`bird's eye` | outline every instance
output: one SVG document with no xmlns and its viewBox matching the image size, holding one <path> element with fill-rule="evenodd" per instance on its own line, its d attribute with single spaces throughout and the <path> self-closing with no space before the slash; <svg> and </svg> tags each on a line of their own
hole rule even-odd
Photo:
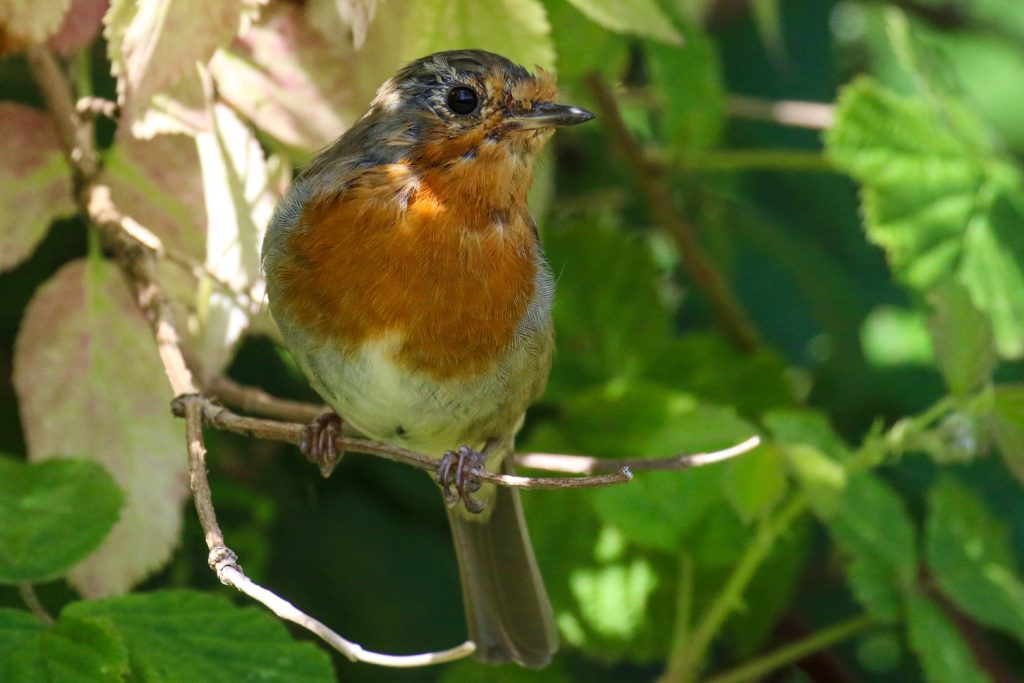
<svg viewBox="0 0 1024 683">
<path fill-rule="evenodd" d="M 467 115 L 473 113 L 477 108 L 479 101 L 478 94 L 471 88 L 463 86 L 458 86 L 451 89 L 448 94 L 447 103 L 450 109 L 455 113 L 461 115 Z"/>
</svg>

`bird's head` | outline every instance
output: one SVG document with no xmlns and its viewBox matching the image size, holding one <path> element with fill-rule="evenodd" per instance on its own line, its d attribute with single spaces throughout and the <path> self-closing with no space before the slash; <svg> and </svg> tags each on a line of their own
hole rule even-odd
<svg viewBox="0 0 1024 683">
<path fill-rule="evenodd" d="M 524 163 L 530 163 L 556 127 L 583 123 L 594 116 L 581 108 L 554 103 L 557 92 L 553 75 L 540 69 L 536 75 L 503 57 L 482 50 L 459 50 L 433 54 L 410 63 L 380 88 L 368 114 L 379 125 L 386 122 L 386 138 L 393 144 L 406 147 L 411 162 L 423 170 L 489 159 L 517 158 Z"/>
</svg>

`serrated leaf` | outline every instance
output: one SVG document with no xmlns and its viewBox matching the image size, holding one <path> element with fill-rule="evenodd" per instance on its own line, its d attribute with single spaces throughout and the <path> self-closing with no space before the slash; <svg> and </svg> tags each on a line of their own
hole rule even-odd
<svg viewBox="0 0 1024 683">
<path fill-rule="evenodd" d="M 260 247 L 282 183 L 282 164 L 269 163 L 251 130 L 227 106 L 216 104 L 212 110 L 213 130 L 196 136 L 202 174 L 207 218 L 206 271 L 218 280 L 221 286 L 208 285 L 199 289 L 197 307 L 199 328 L 195 348 L 203 367 L 215 372 L 221 371 L 232 359 L 235 345 L 248 326 L 253 307 L 249 300 L 233 294 L 251 292 L 260 278 Z M 222 285 L 227 285 L 232 291 L 227 293 Z"/>
<path fill-rule="evenodd" d="M 76 683 L 121 683 L 129 673 L 128 650 L 109 627 L 97 622 L 62 616 L 51 628 L 39 634 L 34 642 L 26 644 L 20 666 L 40 673 L 40 681 Z M 18 680 L 25 680 L 23 669 Z"/>
<path fill-rule="evenodd" d="M 907 628 L 910 645 L 917 655 L 928 683 L 991 683 L 991 679 L 983 673 L 955 627 L 934 602 L 920 594 L 910 595 L 907 605 Z"/>
<path fill-rule="evenodd" d="M 966 287 L 974 304 L 991 317 L 1000 354 L 1016 358 L 1024 354 L 1024 239 L 1019 228 L 1024 221 L 1024 194 L 1019 170 L 996 150 L 977 117 L 951 97 L 941 99 L 941 110 L 929 99 L 899 96 L 862 77 L 846 87 L 841 95 L 835 122 L 827 137 L 828 152 L 837 165 L 863 184 L 863 207 L 868 237 L 885 249 L 893 270 L 910 286 L 924 293 L 952 274 Z"/>
<path fill-rule="evenodd" d="M 54 219 L 73 213 L 70 173 L 57 142 L 52 122 L 47 114 L 23 105 L 0 101 L 0 130 L 4 131 L 4 152 L 0 162 L 0 273 L 14 267 L 30 256 Z"/>
<path fill-rule="evenodd" d="M 783 451 L 790 467 L 795 475 L 810 506 L 819 517 L 826 520 L 832 517 L 842 504 L 848 474 L 841 463 L 809 444 L 791 443 L 783 446 Z"/>
<path fill-rule="evenodd" d="M 96 257 L 88 263 L 80 260 L 65 266 L 41 286 L 28 306 L 15 345 L 13 378 L 31 461 L 49 460 L 72 452 L 103 464 L 126 494 L 126 503 L 120 520 L 96 552 L 70 571 L 69 579 L 84 595 L 102 595 L 124 591 L 165 562 L 178 539 L 187 485 L 182 426 L 172 418 L 167 404 L 172 397 L 149 327 L 128 293 L 123 279 L 112 266 Z"/>
<path fill-rule="evenodd" d="M 783 468 L 782 454 L 776 445 L 764 445 L 729 462 L 723 474 L 723 485 L 727 499 L 742 521 L 749 523 L 761 517 L 770 511 L 786 493 L 787 483 Z"/>
<path fill-rule="evenodd" d="M 991 430 L 1001 454 L 1008 468 L 1020 483 L 1024 484 L 1024 384 L 1000 385 L 994 390 L 994 409 L 991 418 Z"/>
<path fill-rule="evenodd" d="M 613 31 L 645 37 L 676 45 L 682 44 L 682 37 L 674 28 L 671 21 L 663 12 L 655 0 L 568 0 L 571 4 L 595 22 Z"/>
<path fill-rule="evenodd" d="M 222 597 L 187 591 L 165 591 L 70 604 L 63 615 L 104 624 L 124 642 L 130 655 L 133 675 L 141 680 L 158 680 L 164 683 L 233 683 L 243 680 L 259 680 L 265 683 L 293 683 L 334 682 L 334 676 L 329 658 L 325 652 L 311 644 L 292 641 L 283 623 L 268 612 L 252 607 L 238 608 Z"/>
<path fill-rule="evenodd" d="M 943 280 L 928 296 L 934 311 L 929 321 L 937 360 L 950 391 L 956 395 L 968 395 L 989 379 L 997 362 L 990 319 L 978 310 L 971 301 L 966 290 L 953 280 Z"/>
<path fill-rule="evenodd" d="M 114 0 L 104 20 L 104 35 L 108 43 L 108 56 L 111 62 L 113 75 L 117 77 L 119 98 L 124 104 L 123 117 L 127 122 L 141 115 L 149 105 L 154 94 L 171 85 L 194 68 L 197 62 L 206 64 L 218 47 L 229 42 L 239 31 L 247 3 L 236 0 L 156 0 L 139 4 L 133 0 Z"/>
<path fill-rule="evenodd" d="M 5 522 L 0 527 L 0 583 L 41 582 L 58 577 L 96 548 L 117 520 L 124 496 L 102 466 L 86 460 L 59 460 L 30 465 L 5 457 L 0 457 L 0 518 Z"/>
<path fill-rule="evenodd" d="M 950 477 L 945 477 L 930 491 L 926 541 L 928 565 L 943 593 L 951 599 L 966 613 L 982 624 L 1007 631 L 1024 643 L 1024 585 L 1013 557 L 1008 528 L 993 516 L 976 494 Z"/>
<path fill-rule="evenodd" d="M 814 447 L 836 460 L 841 461 L 847 460 L 850 455 L 849 447 L 833 428 L 825 414 L 813 410 L 779 409 L 768 412 L 763 417 L 763 421 L 775 440 L 783 444 L 806 444 Z"/>
<path fill-rule="evenodd" d="M 873 474 L 863 472 L 850 475 L 840 506 L 827 524 L 837 544 L 850 559 L 848 576 L 853 593 L 871 614 L 884 623 L 898 619 L 905 594 L 916 584 L 917 568 L 916 536 L 913 524 L 898 494 Z"/>
<path fill-rule="evenodd" d="M 4 0 L 0 5 L 0 32 L 8 46 L 23 48 L 44 41 L 58 30 L 70 5 L 71 0 L 54 0 L 50 2 L 40 3 L 33 0 Z"/>
</svg>

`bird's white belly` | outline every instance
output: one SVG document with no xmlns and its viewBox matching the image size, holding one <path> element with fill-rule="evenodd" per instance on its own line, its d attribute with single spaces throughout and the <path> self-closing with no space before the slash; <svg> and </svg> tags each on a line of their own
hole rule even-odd
<svg viewBox="0 0 1024 683">
<path fill-rule="evenodd" d="M 368 437 L 398 444 L 425 453 L 438 456 L 463 444 L 478 448 L 489 438 L 515 429 L 528 400 L 513 395 L 522 393 L 509 373 L 521 365 L 514 356 L 519 355 L 514 349 L 496 372 L 484 378 L 462 379 L 440 381 L 422 372 L 412 372 L 392 361 L 399 341 L 394 337 L 360 343 L 358 347 L 340 352 L 331 346 L 310 344 L 307 336 L 299 334 L 303 339 L 289 339 L 288 343 L 318 392 L 344 419 Z"/>
</svg>

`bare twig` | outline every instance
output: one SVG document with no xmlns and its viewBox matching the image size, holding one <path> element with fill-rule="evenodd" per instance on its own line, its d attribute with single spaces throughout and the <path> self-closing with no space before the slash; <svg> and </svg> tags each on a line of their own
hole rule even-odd
<svg viewBox="0 0 1024 683">
<path fill-rule="evenodd" d="M 641 189 L 645 194 L 654 218 L 674 241 L 680 264 L 710 303 L 724 331 L 739 349 L 748 352 L 756 351 L 761 344 L 757 330 L 726 279 L 700 243 L 696 227 L 684 218 L 677 208 L 661 165 L 647 159 L 642 148 L 629 131 L 621 115 L 615 97 L 610 88 L 599 74 L 591 73 L 587 79 L 596 100 L 601 119 L 609 131 L 614 144 L 638 180 Z"/>
<path fill-rule="evenodd" d="M 94 119 L 102 116 L 116 121 L 120 115 L 120 108 L 117 102 L 98 97 L 82 97 L 77 102 L 75 108 L 78 115 L 84 119 Z"/>
<path fill-rule="evenodd" d="M 586 474 L 602 471 L 620 470 L 625 467 L 631 470 L 680 470 L 707 465 L 733 458 L 756 448 L 760 443 L 759 436 L 754 436 L 736 445 L 719 451 L 695 454 L 679 454 L 666 458 L 644 458 L 614 459 L 596 458 L 591 456 L 539 453 L 517 455 L 515 459 L 516 464 L 523 467 L 543 470 Z"/>
<path fill-rule="evenodd" d="M 45 46 L 39 45 L 28 50 L 28 61 L 34 77 L 49 107 L 60 143 L 75 178 L 76 199 L 81 210 L 98 229 L 105 245 L 112 251 L 140 309 L 150 324 L 157 341 L 159 354 L 174 395 L 196 393 L 192 375 L 185 358 L 174 322 L 170 304 L 156 274 L 154 250 L 132 231 L 133 226 L 118 210 L 111 199 L 109 187 L 100 182 L 98 161 L 92 136 L 92 126 L 81 119 L 74 107 L 70 84 L 53 54 Z"/>
<path fill-rule="evenodd" d="M 241 416 L 205 397 L 191 397 L 187 400 L 201 404 L 204 422 L 216 428 L 250 437 L 260 438 L 298 444 L 306 425 Z M 574 488 L 590 488 L 629 482 L 633 477 L 627 466 L 618 466 L 615 472 L 605 475 L 570 477 L 549 477 L 541 478 L 506 475 L 483 471 L 478 474 L 480 480 L 508 487 L 530 489 Z M 341 436 L 336 439 L 335 447 L 338 452 L 370 454 L 434 473 L 438 471 L 439 459 L 390 444 L 362 438 Z M 180 397 L 172 405 L 175 415 L 184 416 L 184 398 Z M 566 459 L 575 456 L 561 456 Z"/>
<path fill-rule="evenodd" d="M 197 395 L 179 397 L 177 402 L 185 416 L 191 488 L 195 505 L 209 551 L 209 563 L 221 582 L 238 590 L 266 606 L 278 616 L 309 630 L 351 660 L 390 667 L 416 667 L 453 661 L 471 655 L 476 649 L 471 640 L 445 651 L 408 655 L 391 655 L 370 651 L 355 643 L 344 638 L 321 622 L 303 612 L 290 603 L 247 578 L 238 563 L 236 554 L 226 546 L 224 537 L 217 521 L 206 471 L 206 450 L 202 434 L 203 415 L 210 402 Z"/>
<path fill-rule="evenodd" d="M 40 600 L 32 584 L 27 582 L 23 583 L 19 583 L 17 587 L 20 596 L 22 600 L 32 613 L 42 622 L 47 625 L 52 625 L 55 621 Z"/>
<path fill-rule="evenodd" d="M 801 101 L 779 101 L 739 95 L 731 95 L 726 102 L 726 112 L 730 117 L 770 122 L 778 125 L 822 130 L 831 127 L 834 121 L 835 107 L 831 104 Z"/>
<path fill-rule="evenodd" d="M 244 411 L 286 421 L 308 423 L 331 409 L 326 406 L 282 399 L 271 395 L 259 388 L 242 385 L 228 378 L 219 376 L 210 379 L 208 388 L 214 397 L 225 403 L 236 407 Z"/>
</svg>

